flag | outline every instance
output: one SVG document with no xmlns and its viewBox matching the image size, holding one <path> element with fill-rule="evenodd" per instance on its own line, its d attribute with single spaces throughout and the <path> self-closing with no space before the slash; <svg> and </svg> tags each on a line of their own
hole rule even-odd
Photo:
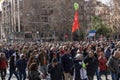
<svg viewBox="0 0 120 80">
<path fill-rule="evenodd" d="M 74 21 L 72 27 L 72 33 L 79 29 L 79 22 L 78 11 L 76 11 L 74 17 Z"/>
<path fill-rule="evenodd" d="M 96 33 L 96 30 L 90 30 L 88 36 L 89 37 L 94 37 Z"/>
</svg>

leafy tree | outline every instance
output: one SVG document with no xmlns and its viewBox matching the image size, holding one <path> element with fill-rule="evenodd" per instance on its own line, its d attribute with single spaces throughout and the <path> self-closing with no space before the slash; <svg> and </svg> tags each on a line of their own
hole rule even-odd
<svg viewBox="0 0 120 80">
<path fill-rule="evenodd" d="M 92 28 L 94 31 L 95 29 L 98 35 L 103 35 L 107 37 L 109 37 L 111 35 L 112 29 L 108 26 L 104 24 L 103 25 L 101 18 L 97 16 L 95 16 L 92 18 L 93 24 Z"/>
</svg>

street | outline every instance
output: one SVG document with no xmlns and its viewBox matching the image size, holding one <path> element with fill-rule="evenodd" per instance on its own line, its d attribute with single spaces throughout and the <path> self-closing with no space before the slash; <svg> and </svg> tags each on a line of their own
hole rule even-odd
<svg viewBox="0 0 120 80">
<path fill-rule="evenodd" d="M 16 77 L 13 75 L 11 79 L 12 80 L 16 80 Z M 44 80 L 50 80 L 49 76 L 48 75 L 47 79 L 41 79 Z M 110 75 L 108 75 L 108 79 L 111 80 L 112 80 Z M 105 76 L 103 74 L 102 79 L 103 80 L 105 80 Z M 9 74 L 7 74 L 7 79 L 5 80 L 8 80 Z M 94 80 L 97 80 L 95 75 Z M 26 80 L 28 80 L 27 78 Z"/>
</svg>

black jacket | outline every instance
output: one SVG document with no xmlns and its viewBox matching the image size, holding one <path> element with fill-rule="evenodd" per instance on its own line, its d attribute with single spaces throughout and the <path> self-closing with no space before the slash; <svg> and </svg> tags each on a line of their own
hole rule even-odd
<svg viewBox="0 0 120 80">
<path fill-rule="evenodd" d="M 73 66 L 73 62 L 71 54 L 65 54 L 62 56 L 62 60 L 61 60 L 63 67 L 65 73 L 71 73 L 71 70 Z"/>
<path fill-rule="evenodd" d="M 16 69 L 16 62 L 14 60 L 10 60 L 9 67 L 10 65 L 10 71 L 15 71 Z"/>
<path fill-rule="evenodd" d="M 111 72 L 115 73 L 119 73 L 119 59 L 118 59 L 113 56 L 111 56 L 108 61 L 107 64 L 108 67 Z"/>
<path fill-rule="evenodd" d="M 78 63 L 83 61 L 78 60 L 74 60 L 74 72 L 75 80 L 81 80 L 80 71 L 80 70 L 82 67 L 83 66 Z"/>
<path fill-rule="evenodd" d="M 63 68 L 61 64 L 59 62 L 54 68 L 51 63 L 50 65 L 49 63 L 48 68 L 48 73 L 50 73 L 50 76 L 51 80 L 64 80 L 62 79 L 63 75 Z"/>
<path fill-rule="evenodd" d="M 29 72 L 29 80 L 41 80 L 40 77 L 40 73 L 36 70 L 32 70 L 30 71 Z"/>
<path fill-rule="evenodd" d="M 87 56 L 86 57 L 84 60 L 85 63 L 88 64 L 87 67 L 87 74 L 88 76 L 91 75 L 93 76 L 94 75 L 97 68 L 98 68 L 98 63 L 99 65 L 98 59 L 95 57 L 91 58 Z"/>
</svg>

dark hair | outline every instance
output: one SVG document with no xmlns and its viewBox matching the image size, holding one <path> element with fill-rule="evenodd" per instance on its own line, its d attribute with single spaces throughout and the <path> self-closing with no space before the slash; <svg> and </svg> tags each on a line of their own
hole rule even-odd
<svg viewBox="0 0 120 80">
<path fill-rule="evenodd" d="M 30 66 L 30 70 L 36 70 L 38 66 L 38 64 L 36 63 L 32 63 Z"/>
<path fill-rule="evenodd" d="M 10 58 L 10 61 L 14 61 L 15 57 L 15 56 L 12 55 Z"/>
<path fill-rule="evenodd" d="M 53 62 L 58 62 L 57 58 L 53 58 L 52 61 Z"/>
</svg>

